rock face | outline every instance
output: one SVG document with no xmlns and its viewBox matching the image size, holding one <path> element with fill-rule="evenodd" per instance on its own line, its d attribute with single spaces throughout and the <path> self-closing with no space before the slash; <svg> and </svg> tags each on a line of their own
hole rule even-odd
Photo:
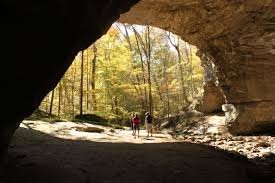
<svg viewBox="0 0 275 183">
<path fill-rule="evenodd" d="M 204 92 L 201 100 L 198 106 L 196 106 L 196 108 L 197 110 L 206 114 L 211 113 L 218 112 L 222 111 L 222 106 L 224 103 L 224 98 L 219 87 L 216 86 L 215 83 L 205 83 L 203 89 L 204 87 Z"/>
<path fill-rule="evenodd" d="M 232 104 L 238 113 L 231 125 L 231 133 L 246 133 L 261 130 L 261 126 L 269 125 L 269 129 L 274 126 L 275 116 L 274 110 L 275 106 L 275 75 L 274 71 L 275 67 L 274 59 L 275 53 L 275 0 L 252 0 L 246 1 L 238 0 L 234 1 L 228 0 L 115 0 L 103 0 L 99 1 L 85 0 L 80 1 L 72 0 L 41 1 L 37 2 L 29 0 L 22 1 L 18 0 L 4 0 L 0 2 L 1 42 L 2 70 L 0 80 L 2 87 L 0 91 L 2 98 L 2 109 L 0 133 L 0 154 L 7 145 L 14 131 L 22 119 L 33 112 L 45 95 L 55 86 L 71 63 L 76 53 L 98 39 L 122 13 L 127 11 L 130 7 L 139 2 L 131 11 L 123 16 L 120 20 L 127 23 L 148 24 L 168 30 L 179 35 L 185 40 L 195 45 L 208 57 L 212 60 L 215 65 L 218 85 L 221 88 L 227 104 Z"/>
<path fill-rule="evenodd" d="M 120 20 L 123 22 L 141 24 L 148 24 L 168 30 L 179 35 L 185 40 L 192 44 L 197 46 L 202 52 L 212 60 L 216 70 L 215 76 L 217 77 L 218 85 L 222 90 L 226 103 L 233 105 L 238 114 L 230 124 L 230 131 L 235 134 L 244 134 L 274 129 L 275 125 L 275 93 L 275 73 L 273 72 L 275 68 L 275 0 L 269 0 L 232 1 L 212 0 L 142 0 L 129 12 L 124 15 Z M 264 127 L 268 124 L 268 128 Z"/>
<path fill-rule="evenodd" d="M 207 114 L 208 113 L 218 112 L 222 111 L 222 105 L 225 104 L 225 100 L 223 94 L 221 90 L 217 85 L 217 79 L 215 76 L 215 68 L 211 59 L 207 57 L 203 54 L 199 52 L 197 56 L 200 56 L 202 63 L 203 68 L 204 66 L 204 90 L 203 95 L 199 103 L 196 107 L 196 110 Z"/>
<path fill-rule="evenodd" d="M 29 115 L 37 108 L 44 96 L 54 88 L 71 63 L 77 53 L 88 46 L 106 32 L 113 22 L 118 19 L 120 14 L 128 10 L 137 0 L 102 0 L 98 1 L 86 0 L 78 1 L 74 0 L 68 1 L 59 0 L 51 1 L 42 1 L 36 2 L 29 0 L 24 1 L 16 0 L 9 1 L 5 0 L 0 2 L 0 10 L 1 32 L 0 37 L 2 46 L 1 50 L 2 68 L 0 75 L 0 81 L 2 88 L 0 91 L 2 108 L 1 107 L 0 144 L 0 157 L 2 157 L 14 131 L 25 117 Z"/>
</svg>

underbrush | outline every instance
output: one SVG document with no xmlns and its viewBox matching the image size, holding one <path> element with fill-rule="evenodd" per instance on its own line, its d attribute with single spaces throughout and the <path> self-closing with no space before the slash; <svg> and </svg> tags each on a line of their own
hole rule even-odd
<svg viewBox="0 0 275 183">
<path fill-rule="evenodd" d="M 109 120 L 95 114 L 85 114 L 83 115 L 77 115 L 72 119 L 71 120 L 71 121 L 76 122 L 82 122 L 98 125 L 110 127 L 117 129 L 124 129 L 124 126 L 123 126 L 119 124 L 117 124 Z"/>
<path fill-rule="evenodd" d="M 51 115 L 45 112 L 40 110 L 36 110 L 32 115 L 24 119 L 27 119 L 25 120 L 38 121 L 43 121 L 51 123 L 62 122 L 70 121 L 75 122 L 79 122 L 92 124 L 104 126 L 109 127 L 111 127 L 115 129 L 124 129 L 125 123 L 123 119 L 122 119 L 111 117 L 106 118 L 96 114 L 89 114 L 77 115 L 73 117 L 62 117 L 54 115 Z"/>
<path fill-rule="evenodd" d="M 29 120 L 36 121 L 40 120 L 38 121 L 43 121 L 52 123 L 57 122 L 63 122 L 68 121 L 64 118 L 62 118 L 58 116 L 52 114 L 52 115 L 41 110 L 37 109 L 32 115 L 24 119 Z"/>
<path fill-rule="evenodd" d="M 160 130 L 165 129 L 170 129 L 174 131 L 182 131 L 188 128 L 188 129 L 191 128 L 198 126 L 201 121 L 203 121 L 204 117 L 205 116 L 201 113 L 196 111 L 187 111 L 189 112 L 184 112 L 180 114 L 175 115 L 168 118 L 163 118 L 159 119 L 155 122 L 155 126 Z"/>
</svg>

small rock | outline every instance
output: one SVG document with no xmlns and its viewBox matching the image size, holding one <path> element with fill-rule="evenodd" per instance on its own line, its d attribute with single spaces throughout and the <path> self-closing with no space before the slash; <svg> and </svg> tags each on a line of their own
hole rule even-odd
<svg viewBox="0 0 275 183">
<path fill-rule="evenodd" d="M 194 138 L 196 137 L 191 137 L 189 138 L 188 139 L 188 140 L 193 141 L 197 140 Z"/>
<path fill-rule="evenodd" d="M 230 146 L 234 146 L 236 144 L 232 142 L 230 142 L 226 145 Z"/>
<path fill-rule="evenodd" d="M 245 147 L 246 150 L 251 151 L 253 147 L 249 146 Z"/>
<path fill-rule="evenodd" d="M 243 141 L 245 139 L 242 137 L 234 137 L 233 136 L 232 141 Z"/>
<path fill-rule="evenodd" d="M 245 152 L 241 149 L 237 149 L 237 150 L 239 153 L 243 153 Z"/>
<path fill-rule="evenodd" d="M 223 141 L 219 141 L 215 144 L 217 145 L 221 145 L 225 143 Z"/>
<path fill-rule="evenodd" d="M 271 144 L 270 144 L 266 142 L 260 142 L 256 144 L 255 147 L 271 147 Z"/>
<path fill-rule="evenodd" d="M 257 149 L 252 149 L 254 150 L 251 152 L 256 153 L 261 152 Z"/>
<path fill-rule="evenodd" d="M 262 156 L 264 158 L 266 158 L 272 155 L 272 153 L 270 152 L 265 152 L 267 153 L 263 153 Z"/>
</svg>

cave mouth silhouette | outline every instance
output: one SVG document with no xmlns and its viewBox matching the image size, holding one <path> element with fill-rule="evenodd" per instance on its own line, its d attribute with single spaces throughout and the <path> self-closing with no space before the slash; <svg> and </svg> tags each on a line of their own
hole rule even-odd
<svg viewBox="0 0 275 183">
<path fill-rule="evenodd" d="M 187 3 L 183 0 L 180 5 L 167 2 L 159 3 L 143 0 L 132 9 L 123 21 L 130 23 L 136 22 L 142 24 L 148 24 L 166 28 L 179 35 L 185 40 L 197 46 L 214 61 L 218 69 L 216 74 L 219 80 L 219 84 L 225 95 L 228 104 L 232 104 L 227 111 L 229 115 L 234 111 L 238 111 L 239 116 L 231 116 L 230 130 L 236 134 L 243 134 L 256 130 L 261 130 L 257 124 L 269 124 L 274 127 L 275 116 L 274 91 L 273 81 L 275 77 L 274 72 L 274 9 L 274 1 L 260 1 L 256 0 L 244 1 L 224 1 Z M 2 113 L 0 135 L 0 155 L 1 161 L 14 132 L 24 118 L 32 113 L 38 106 L 45 95 L 54 88 L 69 66 L 77 52 L 85 48 L 106 32 L 113 22 L 119 18 L 120 14 L 128 11 L 137 1 L 122 0 L 114 1 L 103 0 L 99 1 L 61 1 L 37 3 L 30 1 L 23 1 L 15 0 L 1 2 L 0 19 L 2 23 L 1 36 L 1 41 L 4 46 L 1 50 L 3 63 L 2 68 L 7 72 L 1 72 L 1 83 L 4 88 L 0 92 L 2 99 Z M 19 45 L 20 49 L 16 49 L 16 55 L 14 48 Z"/>
</svg>

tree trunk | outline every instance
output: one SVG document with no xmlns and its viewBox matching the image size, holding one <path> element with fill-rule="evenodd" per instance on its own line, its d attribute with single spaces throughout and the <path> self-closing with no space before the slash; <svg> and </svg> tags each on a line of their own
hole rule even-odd
<svg viewBox="0 0 275 183">
<path fill-rule="evenodd" d="M 80 108 L 80 115 L 83 115 L 83 80 L 84 72 L 83 74 L 84 70 L 84 51 L 82 51 L 81 54 L 81 72 L 80 87 L 80 96 L 79 100 L 80 98 L 79 104 L 80 102 L 79 110 Z"/>
<path fill-rule="evenodd" d="M 47 95 L 46 100 L 45 108 L 44 111 L 48 111 L 49 109 L 49 95 Z"/>
<path fill-rule="evenodd" d="M 187 49 L 187 44 L 189 47 L 189 54 L 190 54 L 188 58 L 189 58 L 190 68 L 190 70 L 191 74 L 190 72 L 191 78 L 191 91 L 192 101 L 194 98 L 194 87 L 193 72 L 193 63 L 192 50 L 191 46 L 189 44 L 185 43 Z"/>
<path fill-rule="evenodd" d="M 148 102 L 147 101 L 147 90 L 145 85 L 146 83 L 145 75 L 144 70 L 144 64 L 142 56 L 142 53 L 139 46 L 138 40 L 136 36 L 135 28 L 132 26 L 133 29 L 135 34 L 137 47 L 138 47 L 138 51 L 139 53 L 142 66 L 143 76 L 143 82 L 144 86 L 143 87 L 144 93 L 144 97 L 142 96 L 143 91 L 139 92 L 138 88 L 135 85 L 133 81 L 131 81 L 141 101 L 141 105 L 143 109 L 147 111 Z M 124 37 L 128 44 L 128 48 L 131 53 L 131 69 L 133 70 L 135 69 L 134 64 L 134 56 L 133 51 L 134 53 L 133 47 L 129 34 L 127 26 L 124 24 L 122 24 L 124 28 L 124 31 L 123 31 L 117 26 L 121 33 Z M 138 84 L 140 85 L 140 79 L 138 75 L 136 74 L 135 73 L 135 78 Z M 141 93 L 142 95 L 139 94 Z"/>
<path fill-rule="evenodd" d="M 115 114 L 118 115 L 119 114 L 118 107 L 118 101 L 116 96 L 115 95 L 114 100 Z"/>
<path fill-rule="evenodd" d="M 53 89 L 51 95 L 51 99 L 50 108 L 49 115 L 51 116 L 52 115 L 52 111 L 53 107 L 54 97 L 55 89 Z"/>
<path fill-rule="evenodd" d="M 89 85 L 90 87 L 89 81 L 90 83 L 89 78 L 89 72 L 90 74 L 89 70 L 90 66 L 89 68 L 89 53 L 88 55 L 89 50 L 87 49 L 86 53 L 87 59 L 86 58 L 87 63 L 86 68 L 87 69 L 86 72 L 87 72 L 86 75 L 86 113 L 89 113 Z"/>
<path fill-rule="evenodd" d="M 179 71 L 179 75 L 181 83 L 182 89 L 182 97 L 185 105 L 186 103 L 187 105 L 188 101 L 185 88 L 184 84 L 185 84 L 183 76 L 183 70 L 181 62 L 182 57 L 181 59 L 181 54 L 179 48 L 179 46 L 176 47 L 176 48 L 178 55 L 178 59 Z"/>
<path fill-rule="evenodd" d="M 62 81 L 59 82 L 58 93 L 58 116 L 60 116 L 61 107 L 62 97 Z"/>
<path fill-rule="evenodd" d="M 141 105 L 143 108 L 144 110 L 145 108 L 145 104 L 143 98 L 143 93 L 137 86 L 136 88 L 135 82 L 130 79 L 130 81 L 134 88 L 137 94 L 139 99 L 140 99 Z"/>
<path fill-rule="evenodd" d="M 146 40 L 147 48 L 147 62 L 148 76 L 149 92 L 149 111 L 152 116 L 153 114 L 153 102 L 152 91 L 151 74 L 151 47 L 150 30 L 150 26 L 145 27 L 147 28 L 146 34 L 147 40 L 146 38 L 147 42 Z"/>
<path fill-rule="evenodd" d="M 163 101 L 163 99 L 162 94 L 160 90 L 160 87 L 155 74 L 153 74 L 153 79 L 156 85 L 156 88 L 161 101 Z"/>
<path fill-rule="evenodd" d="M 144 53 L 146 58 L 147 70 L 148 75 L 147 77 L 147 81 L 149 88 L 149 110 L 150 114 L 153 114 L 153 101 L 152 92 L 151 75 L 151 45 L 150 30 L 150 26 L 146 26 L 145 41 L 142 40 L 142 38 L 138 32 L 133 28 L 134 32 L 136 36 L 136 40 L 137 38 L 141 45 L 141 47 Z"/>
<path fill-rule="evenodd" d="M 173 43 L 172 39 L 171 41 L 170 33 L 169 32 L 168 36 L 167 36 L 171 44 L 175 49 L 177 53 L 178 57 L 178 62 L 179 76 L 181 84 L 182 94 L 182 101 L 183 99 L 182 107 L 185 107 L 189 102 L 187 98 L 186 92 L 184 84 L 185 83 L 184 81 L 183 74 L 183 70 L 181 62 L 182 59 L 179 47 L 179 38 L 177 38 L 177 43 Z"/>
<path fill-rule="evenodd" d="M 69 83 L 67 79 L 68 78 L 64 78 L 63 82 L 64 96 L 65 94 L 63 105 L 63 113 L 67 115 L 68 114 L 70 113 L 69 106 L 70 108 L 70 98 L 71 100 L 68 86 Z"/>
<path fill-rule="evenodd" d="M 139 42 L 143 40 L 140 40 L 140 36 L 139 34 L 133 26 L 132 27 L 132 28 L 134 32 L 137 46 L 140 57 L 141 65 L 142 72 L 143 77 L 144 91 L 144 95 L 145 107 L 145 111 L 148 111 L 148 98 L 146 83 L 145 71 L 143 57 L 142 52 L 140 46 L 140 44 L 143 44 Z"/>
<path fill-rule="evenodd" d="M 74 96 L 75 85 L 75 81 L 76 75 L 75 77 L 76 73 L 76 66 L 74 65 L 73 80 L 73 82 L 71 88 L 72 86 L 71 91 L 72 89 L 71 93 L 72 91 L 71 95 L 72 109 L 72 114 L 74 117 L 75 113 L 75 109 Z"/>
<path fill-rule="evenodd" d="M 167 59 L 169 58 L 165 59 L 165 61 L 163 61 L 163 77 L 165 80 L 165 91 L 166 89 L 165 93 L 167 105 L 167 117 L 169 122 L 170 110 L 170 104 L 169 93 L 169 89 L 168 78 L 166 70 L 167 72 L 167 67 L 166 63 L 167 65 L 166 61 L 170 59 Z M 164 105 L 165 107 L 165 104 Z"/>
<path fill-rule="evenodd" d="M 91 79 L 92 99 L 92 110 L 95 111 L 97 110 L 97 106 L 96 95 L 95 91 L 96 87 L 96 70 L 97 54 L 97 48 L 95 42 L 93 45 L 93 50 L 94 56 L 92 60 L 92 74 Z"/>
</svg>

